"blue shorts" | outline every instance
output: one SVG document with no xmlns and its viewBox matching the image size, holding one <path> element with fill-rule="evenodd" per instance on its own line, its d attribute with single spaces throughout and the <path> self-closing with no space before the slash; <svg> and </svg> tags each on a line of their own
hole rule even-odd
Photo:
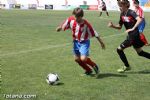
<svg viewBox="0 0 150 100">
<path fill-rule="evenodd" d="M 74 40 L 73 43 L 73 51 L 74 55 L 81 56 L 85 55 L 83 56 L 89 56 L 89 50 L 90 44 L 90 40 L 87 40 L 80 42 L 76 40 Z"/>
<path fill-rule="evenodd" d="M 142 33 L 144 31 L 145 25 L 145 20 L 144 18 L 140 24 L 139 24 L 138 28 L 140 33 Z"/>
</svg>

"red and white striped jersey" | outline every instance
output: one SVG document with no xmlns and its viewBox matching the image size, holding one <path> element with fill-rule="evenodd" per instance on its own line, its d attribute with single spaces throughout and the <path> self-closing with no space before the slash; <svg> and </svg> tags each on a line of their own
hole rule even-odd
<svg viewBox="0 0 150 100">
<path fill-rule="evenodd" d="M 143 18 L 144 18 L 144 13 L 142 8 L 140 7 L 139 7 L 135 9 L 136 14 L 140 17 Z"/>
<path fill-rule="evenodd" d="M 72 36 L 74 40 L 82 41 L 90 39 L 90 38 L 96 36 L 94 37 L 98 37 L 99 36 L 97 32 L 94 30 L 90 24 L 91 23 L 88 23 L 84 18 L 84 22 L 81 24 L 77 23 L 75 17 L 74 16 L 70 16 L 70 17 L 66 19 L 64 23 L 63 22 L 62 26 L 65 32 L 66 29 L 71 29 L 72 31 Z"/>
</svg>

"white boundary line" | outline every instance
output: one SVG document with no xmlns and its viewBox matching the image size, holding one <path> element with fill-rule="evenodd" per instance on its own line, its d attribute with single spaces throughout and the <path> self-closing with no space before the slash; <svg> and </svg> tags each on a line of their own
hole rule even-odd
<svg viewBox="0 0 150 100">
<path fill-rule="evenodd" d="M 16 52 L 6 53 L 0 55 L 0 57 L 10 56 L 15 55 L 28 53 L 33 52 L 45 50 L 56 48 L 64 47 L 72 44 L 70 43 L 64 43 L 66 44 L 62 44 L 50 45 L 37 48 L 28 50 L 24 50 Z M 109 38 L 117 36 L 126 35 L 123 33 L 119 33 L 121 34 L 115 34 L 107 36 L 101 37 L 104 38 Z"/>
</svg>

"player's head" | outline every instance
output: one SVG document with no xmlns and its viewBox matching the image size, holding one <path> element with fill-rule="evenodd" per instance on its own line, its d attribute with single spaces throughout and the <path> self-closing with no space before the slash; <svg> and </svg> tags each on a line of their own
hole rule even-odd
<svg viewBox="0 0 150 100">
<path fill-rule="evenodd" d="M 124 11 L 130 7 L 130 2 L 127 0 L 117 0 L 118 4 L 119 7 L 121 11 Z"/>
<path fill-rule="evenodd" d="M 74 9 L 72 13 L 75 17 L 83 17 L 84 15 L 83 9 L 78 7 Z"/>
<path fill-rule="evenodd" d="M 133 5 L 136 7 L 140 6 L 139 5 L 139 1 L 137 0 L 133 0 Z"/>
<path fill-rule="evenodd" d="M 84 16 L 84 12 L 82 8 L 77 7 L 77 8 L 74 9 L 72 13 L 75 17 L 77 22 L 79 22 L 82 18 Z"/>
<path fill-rule="evenodd" d="M 137 0 L 133 0 L 134 5 L 135 4 L 138 4 L 139 6 L 139 1 Z"/>
</svg>

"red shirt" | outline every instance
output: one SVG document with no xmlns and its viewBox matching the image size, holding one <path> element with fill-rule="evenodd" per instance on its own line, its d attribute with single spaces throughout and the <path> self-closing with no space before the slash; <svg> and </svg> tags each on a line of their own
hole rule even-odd
<svg viewBox="0 0 150 100">
<path fill-rule="evenodd" d="M 140 7 L 139 7 L 135 9 L 136 14 L 140 17 L 143 18 L 144 18 L 144 13 L 142 8 Z"/>
<path fill-rule="evenodd" d="M 84 19 L 83 18 L 84 22 L 81 24 L 77 23 L 75 17 L 74 16 L 70 16 L 70 17 L 66 19 L 64 23 L 63 22 L 62 27 L 65 29 L 63 30 L 70 29 L 72 30 L 72 36 L 74 40 L 82 41 L 90 39 L 90 38 L 96 36 L 94 37 L 98 37 L 99 36 L 97 32 L 94 30 L 90 24 L 91 23 L 89 23 Z"/>
</svg>

